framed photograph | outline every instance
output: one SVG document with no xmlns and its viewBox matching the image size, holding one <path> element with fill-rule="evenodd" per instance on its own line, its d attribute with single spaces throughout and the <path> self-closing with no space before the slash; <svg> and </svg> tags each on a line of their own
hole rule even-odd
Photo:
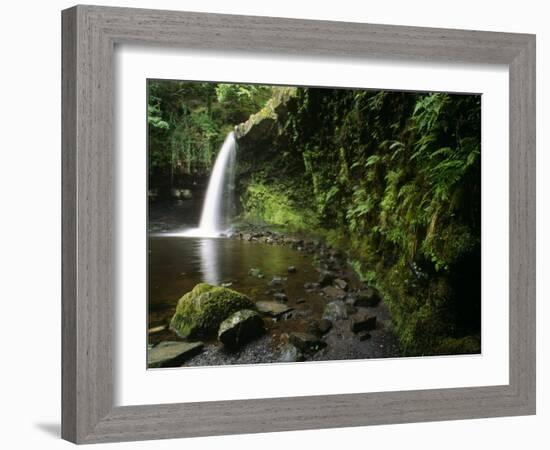
<svg viewBox="0 0 550 450">
<path fill-rule="evenodd" d="M 62 435 L 66 440 L 83 443 L 200 436 L 535 414 L 535 43 L 534 35 L 87 6 L 76 6 L 62 12 L 63 142 L 63 300 Z"/>
</svg>

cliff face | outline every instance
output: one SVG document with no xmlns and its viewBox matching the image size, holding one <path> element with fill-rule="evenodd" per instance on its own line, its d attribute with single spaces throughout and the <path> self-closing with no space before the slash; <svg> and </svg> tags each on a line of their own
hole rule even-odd
<svg viewBox="0 0 550 450">
<path fill-rule="evenodd" d="M 311 183 L 304 177 L 306 169 L 302 153 L 293 146 L 292 135 L 287 128 L 299 105 L 297 88 L 281 88 L 263 109 L 235 128 L 235 132 L 238 143 L 237 172 L 237 188 L 242 218 L 253 223 L 259 222 L 284 227 L 291 231 L 307 230 L 318 226 L 317 219 L 311 200 L 313 193 Z"/>
<path fill-rule="evenodd" d="M 396 331 L 406 354 L 413 355 L 480 351 L 480 231 L 481 227 L 480 168 L 480 96 L 474 96 L 323 89 L 281 88 L 264 108 L 235 129 L 239 145 L 237 175 L 241 215 L 244 220 L 281 226 L 291 231 L 304 231 L 324 237 L 329 243 L 344 250 L 350 262 L 363 279 L 383 292 L 391 310 Z"/>
</svg>

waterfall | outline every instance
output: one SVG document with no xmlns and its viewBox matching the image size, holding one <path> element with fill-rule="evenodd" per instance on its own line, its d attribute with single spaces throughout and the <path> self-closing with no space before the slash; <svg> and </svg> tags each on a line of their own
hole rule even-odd
<svg viewBox="0 0 550 450">
<path fill-rule="evenodd" d="M 210 177 L 202 210 L 199 228 L 188 230 L 184 233 L 185 236 L 206 237 L 216 237 L 227 230 L 229 226 L 229 219 L 232 212 L 232 200 L 231 196 L 234 185 L 236 152 L 236 140 L 233 132 L 229 132 L 218 154 Z"/>
</svg>

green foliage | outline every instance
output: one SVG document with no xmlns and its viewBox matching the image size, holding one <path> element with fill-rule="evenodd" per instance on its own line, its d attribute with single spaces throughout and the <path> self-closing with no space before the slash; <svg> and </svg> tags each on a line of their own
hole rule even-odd
<svg viewBox="0 0 550 450">
<path fill-rule="evenodd" d="M 377 286 L 388 301 L 405 354 L 438 353 L 452 341 L 457 345 L 466 334 L 476 332 L 477 316 L 459 320 L 465 300 L 459 296 L 479 298 L 481 293 L 475 290 L 477 273 L 472 273 L 471 289 L 463 288 L 464 280 L 457 281 L 458 265 L 475 266 L 480 256 L 480 111 L 480 96 L 433 93 L 410 93 L 298 88 L 294 96 L 286 105 L 286 113 L 277 115 L 277 132 L 247 155 L 241 153 L 241 184 L 246 193 L 243 197 L 244 216 L 260 216 L 264 221 L 295 228 L 312 227 L 324 235 L 331 244 L 346 250 L 353 267 L 363 280 Z M 257 185 L 247 176 L 262 172 L 262 183 Z"/>
<path fill-rule="evenodd" d="M 160 130 L 165 130 L 169 129 L 169 124 L 162 119 L 158 98 L 152 97 L 151 100 L 152 103 L 148 104 L 148 124 L 153 128 L 162 129 Z"/>
<path fill-rule="evenodd" d="M 316 227 L 316 218 L 312 213 L 299 207 L 297 202 L 293 199 L 293 192 L 281 186 L 252 182 L 248 186 L 241 200 L 245 212 L 244 219 L 254 222 L 261 222 L 284 227 L 292 231 L 309 230 Z"/>
<path fill-rule="evenodd" d="M 267 101 L 271 98 L 272 92 L 272 87 L 261 85 L 253 85 L 231 84 L 220 83 L 216 87 L 216 91 L 217 101 L 222 105 L 236 109 L 243 110 L 250 110 L 254 113 L 264 107 Z"/>
<path fill-rule="evenodd" d="M 191 185 L 198 177 L 202 177 L 210 171 L 216 155 L 226 135 L 237 124 L 247 119 L 249 115 L 260 109 L 271 96 L 273 90 L 270 86 L 207 83 L 164 80 L 149 80 L 147 113 L 148 129 L 148 153 L 149 183 L 150 187 L 161 186 L 168 181 L 169 186 L 176 184 Z"/>
<path fill-rule="evenodd" d="M 352 203 L 348 208 L 346 214 L 346 218 L 348 221 L 348 228 L 353 232 L 360 232 L 364 231 L 366 224 L 365 217 L 366 219 L 368 213 L 375 207 L 375 201 L 373 196 L 369 195 L 364 187 L 358 187 L 352 191 Z"/>
</svg>

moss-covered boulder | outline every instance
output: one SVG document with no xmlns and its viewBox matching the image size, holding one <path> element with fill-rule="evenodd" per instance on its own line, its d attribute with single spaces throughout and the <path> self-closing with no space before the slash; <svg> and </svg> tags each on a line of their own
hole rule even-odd
<svg viewBox="0 0 550 450">
<path fill-rule="evenodd" d="M 173 316 L 169 327 L 180 336 L 186 338 L 200 336 L 207 336 L 215 334 L 222 322 L 232 314 L 243 309 L 254 309 L 255 305 L 250 298 L 238 292 L 228 288 L 215 286 L 205 283 L 199 283 L 192 290 L 179 299 L 174 316 Z"/>
</svg>

